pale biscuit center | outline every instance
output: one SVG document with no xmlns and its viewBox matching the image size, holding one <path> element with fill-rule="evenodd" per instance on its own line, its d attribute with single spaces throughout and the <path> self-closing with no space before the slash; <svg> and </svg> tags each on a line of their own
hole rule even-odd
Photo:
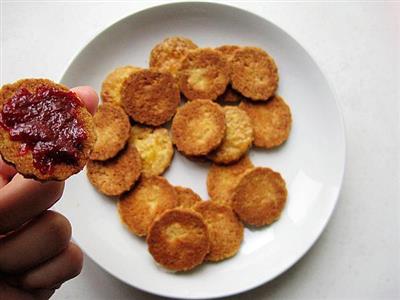
<svg viewBox="0 0 400 300">
<path fill-rule="evenodd" d="M 190 71 L 190 76 L 189 74 L 188 83 L 194 88 L 192 89 L 203 91 L 207 90 L 210 84 L 210 82 L 208 78 L 204 76 L 207 72 L 207 68 L 197 68 L 199 69 L 194 69 Z"/>
</svg>

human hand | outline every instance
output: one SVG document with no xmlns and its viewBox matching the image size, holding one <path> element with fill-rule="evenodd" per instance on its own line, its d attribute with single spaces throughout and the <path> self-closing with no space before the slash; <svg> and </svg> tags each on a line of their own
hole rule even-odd
<svg viewBox="0 0 400 300">
<path fill-rule="evenodd" d="M 68 220 L 62 215 L 56 212 L 48 210 L 61 197 L 64 186 L 64 182 L 51 181 L 42 183 L 31 179 L 27 179 L 16 173 L 14 168 L 6 164 L 0 158 L 0 299 L 48 299 L 61 284 L 79 274 L 82 268 L 83 254 L 79 247 L 70 242 L 71 234 L 71 226 Z M 89 87 L 79 87 L 72 89 L 85 104 L 91 113 L 95 112 L 98 102 L 98 97 L 95 91 Z"/>
</svg>

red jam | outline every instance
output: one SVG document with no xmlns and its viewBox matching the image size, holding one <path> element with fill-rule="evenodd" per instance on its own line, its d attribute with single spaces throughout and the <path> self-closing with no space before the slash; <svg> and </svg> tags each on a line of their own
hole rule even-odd
<svg viewBox="0 0 400 300">
<path fill-rule="evenodd" d="M 84 106 L 73 92 L 67 91 L 63 91 L 42 85 L 38 87 L 34 94 L 23 88 L 19 89 L 11 99 L 4 105 L 0 115 L 0 125 L 4 128 L 9 131 L 11 140 L 21 142 L 20 154 L 23 155 L 30 151 L 32 152 L 34 166 L 43 174 L 52 172 L 54 165 L 62 163 L 64 164 L 75 165 L 78 163 L 79 154 L 83 147 L 83 143 L 87 137 L 86 133 L 81 122 L 77 119 L 78 108 Z"/>
</svg>

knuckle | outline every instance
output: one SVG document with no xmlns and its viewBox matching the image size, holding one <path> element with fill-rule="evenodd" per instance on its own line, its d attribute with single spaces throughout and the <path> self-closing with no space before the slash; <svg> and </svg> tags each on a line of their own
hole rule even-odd
<svg viewBox="0 0 400 300">
<path fill-rule="evenodd" d="M 48 233 L 52 240 L 57 243 L 66 246 L 69 241 L 71 237 L 72 229 L 71 225 L 67 218 L 59 213 L 52 211 L 47 211 L 44 217 L 48 220 L 46 220 L 48 225 L 47 227 Z"/>
</svg>

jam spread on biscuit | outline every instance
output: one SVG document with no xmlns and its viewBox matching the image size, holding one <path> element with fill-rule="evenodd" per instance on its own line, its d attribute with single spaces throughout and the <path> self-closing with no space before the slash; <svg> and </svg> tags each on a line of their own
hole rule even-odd
<svg viewBox="0 0 400 300">
<path fill-rule="evenodd" d="M 73 92 L 69 91 L 64 91 L 54 88 L 42 85 L 33 93 L 24 88 L 19 89 L 8 102 L 5 103 L 0 114 L 0 125 L 9 132 L 11 141 L 21 141 L 20 155 L 24 155 L 30 151 L 32 152 L 34 166 L 43 174 L 52 172 L 54 165 L 62 163 L 72 165 L 77 165 L 80 151 L 83 149 L 83 143 L 87 137 L 87 135 L 82 123 L 77 116 L 78 108 L 84 106 Z"/>
</svg>

